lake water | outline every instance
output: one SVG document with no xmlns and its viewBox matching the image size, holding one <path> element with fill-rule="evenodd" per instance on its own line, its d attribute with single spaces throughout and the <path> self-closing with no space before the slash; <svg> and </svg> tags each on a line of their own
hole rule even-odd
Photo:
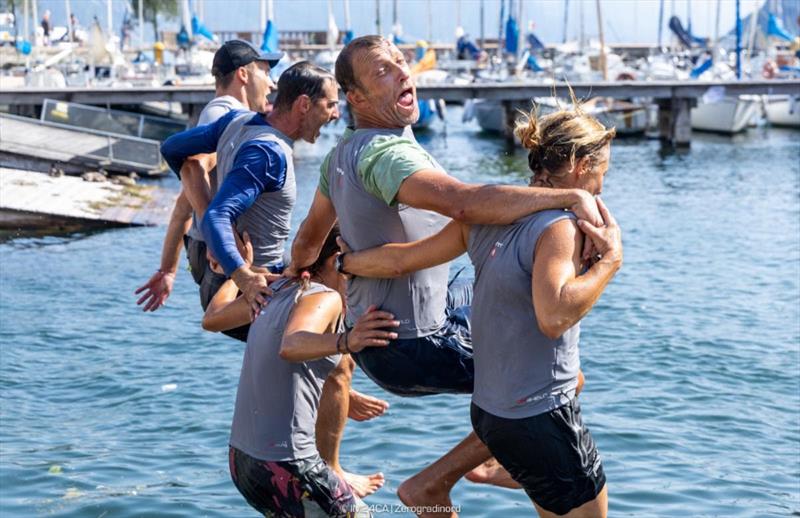
<svg viewBox="0 0 800 518">
<path fill-rule="evenodd" d="M 625 248 L 625 265 L 583 324 L 581 348 L 587 383 L 582 399 L 584 417 L 598 443 L 608 478 L 611 516 L 684 516 L 711 517 L 800 516 L 800 132 L 760 128 L 734 138 L 696 134 L 689 153 L 662 155 L 657 141 L 616 141 L 603 197 L 622 225 Z M 136 308 L 133 291 L 156 270 L 164 228 L 134 228 L 71 236 L 15 239 L 0 244 L 0 508 L 1 516 L 106 517 L 221 517 L 254 515 L 228 479 L 227 440 L 243 348 L 240 342 L 202 331 L 196 288 L 189 274 L 182 270 L 167 306 L 149 315 Z M 391 402 L 389 414 L 369 423 L 348 423 L 343 447 L 343 466 L 357 472 L 384 471 L 387 485 L 366 501 L 387 510 L 401 502 L 394 495 L 399 483 L 444 453 L 469 431 L 468 397 L 446 396 L 405 399 L 386 394 L 358 372 L 355 387 Z M 500 139 L 477 134 L 476 127 L 460 124 L 460 111 L 452 108 L 446 138 L 440 129 L 419 139 L 453 175 L 471 182 L 523 182 L 527 176 L 523 151 L 508 155 Z M 475 485 L 462 480 L 452 494 L 464 517 L 532 516 L 532 505 L 522 492 Z M 343 127 L 328 129 L 316 145 L 298 145 L 296 227 L 307 212 L 321 160 Z M 161 185 L 177 188 L 177 181 L 169 177 Z"/>
</svg>

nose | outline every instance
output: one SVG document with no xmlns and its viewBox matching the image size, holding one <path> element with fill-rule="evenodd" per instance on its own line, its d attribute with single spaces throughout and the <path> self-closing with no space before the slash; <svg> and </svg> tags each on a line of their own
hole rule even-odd
<svg viewBox="0 0 800 518">
<path fill-rule="evenodd" d="M 340 117 L 340 113 L 338 103 L 334 106 L 330 119 L 330 121 L 338 120 Z"/>
<path fill-rule="evenodd" d="M 399 78 L 400 82 L 406 82 L 410 77 L 410 69 L 404 61 L 402 64 L 398 63 L 393 63 L 394 67 L 398 70 L 399 74 Z"/>
</svg>

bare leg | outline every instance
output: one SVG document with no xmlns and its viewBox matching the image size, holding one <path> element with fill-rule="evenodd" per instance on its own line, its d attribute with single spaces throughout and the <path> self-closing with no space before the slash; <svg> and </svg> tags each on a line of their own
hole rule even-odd
<svg viewBox="0 0 800 518">
<path fill-rule="evenodd" d="M 465 474 L 488 460 L 491 456 L 489 450 L 472 431 L 467 437 L 448 453 L 418 474 L 402 483 L 398 489 L 398 496 L 403 503 L 410 507 L 432 507 L 437 505 L 441 507 L 451 507 L 452 503 L 449 495 L 452 488 Z M 428 518 L 438 518 L 442 517 L 453 518 L 458 516 L 453 511 L 443 513 L 423 513 L 419 515 Z"/>
<path fill-rule="evenodd" d="M 340 445 L 349 411 L 350 387 L 355 364 L 350 356 L 344 356 L 337 367 L 330 373 L 323 386 L 315 430 L 317 447 L 323 460 L 346 480 L 356 495 L 362 497 L 372 493 L 381 487 L 384 482 L 383 473 L 377 473 L 364 476 L 347 473 L 342 468 L 339 461 Z"/>
<path fill-rule="evenodd" d="M 514 480 L 505 468 L 493 457 L 465 475 L 465 478 L 475 483 L 487 484 L 512 489 L 521 489 L 522 486 Z"/>
<path fill-rule="evenodd" d="M 543 509 L 534 503 L 534 505 L 541 518 L 606 518 L 608 507 L 607 484 L 593 501 L 587 502 L 579 507 L 572 510 L 564 515 L 558 515 Z"/>
</svg>

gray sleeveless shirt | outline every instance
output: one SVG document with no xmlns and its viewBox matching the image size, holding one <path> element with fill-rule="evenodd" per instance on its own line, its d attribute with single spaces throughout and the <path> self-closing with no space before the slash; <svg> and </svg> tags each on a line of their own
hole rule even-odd
<svg viewBox="0 0 800 518">
<path fill-rule="evenodd" d="M 283 260 L 284 247 L 290 233 L 292 212 L 296 199 L 296 186 L 293 162 L 292 140 L 271 126 L 264 124 L 246 125 L 254 116 L 253 111 L 236 116 L 228 125 L 217 143 L 217 183 L 214 190 L 216 192 L 233 166 L 236 156 L 243 144 L 254 140 L 271 141 L 277 143 L 285 154 L 286 162 L 286 176 L 283 188 L 279 191 L 262 193 L 248 210 L 237 219 L 236 226 L 240 233 L 247 231 L 252 241 L 254 253 L 254 265 L 261 266 L 278 263 Z"/>
<path fill-rule="evenodd" d="M 447 224 L 448 218 L 431 211 L 417 209 L 403 204 L 389 205 L 366 190 L 357 169 L 361 153 L 374 137 L 394 135 L 415 139 L 409 130 L 371 129 L 358 129 L 338 143 L 332 152 L 327 169 L 330 198 L 335 208 L 343 238 L 353 250 L 361 250 L 395 242 L 410 242 L 433 235 Z M 348 282 L 346 322 L 351 325 L 373 304 L 394 314 L 400 325 L 397 331 L 399 338 L 415 338 L 433 334 L 441 328 L 445 321 L 445 314 L 449 263 L 394 279 L 379 279 L 355 277 Z"/>
<path fill-rule="evenodd" d="M 303 362 L 290 362 L 280 358 L 279 353 L 284 331 L 295 303 L 294 301 L 299 285 L 289 280 L 280 280 L 273 285 L 274 295 L 259 317 L 251 324 L 241 371 L 231 432 L 230 445 L 253 457 L 263 460 L 280 461 L 306 458 L 317 453 L 315 438 L 315 425 L 323 384 L 328 375 L 339 363 L 341 354 Z M 320 284 L 312 283 L 310 288 L 303 293 L 303 297 L 317 293 L 334 291 Z"/>
<path fill-rule="evenodd" d="M 546 337 L 539 329 L 534 310 L 531 279 L 536 245 L 541 234 L 551 225 L 560 220 L 575 217 L 570 212 L 549 210 L 533 214 L 507 226 L 473 225 L 470 232 L 468 250 L 476 274 L 471 320 L 475 370 L 473 402 L 483 410 L 502 418 L 523 418 L 544 413 L 564 405 L 573 397 L 580 365 L 578 347 L 580 328 L 578 323 L 555 340 Z"/>
</svg>

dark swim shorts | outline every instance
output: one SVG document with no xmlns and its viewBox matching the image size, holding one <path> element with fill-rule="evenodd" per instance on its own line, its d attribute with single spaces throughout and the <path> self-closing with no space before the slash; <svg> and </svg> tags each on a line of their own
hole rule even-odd
<svg viewBox="0 0 800 518">
<path fill-rule="evenodd" d="M 400 396 L 420 396 L 447 393 L 472 393 L 474 382 L 473 354 L 469 319 L 472 290 L 472 282 L 460 282 L 450 286 L 446 311 L 447 317 L 445 324 L 434 334 L 418 338 L 392 340 L 388 347 L 368 348 L 352 355 L 355 361 L 368 377 L 383 389 Z"/>
<path fill-rule="evenodd" d="M 292 518 L 315 514 L 312 510 L 315 504 L 328 516 L 336 517 L 369 516 L 368 508 L 355 496 L 347 483 L 341 478 L 317 455 L 303 459 L 288 461 L 267 461 L 256 459 L 233 447 L 229 449 L 229 464 L 231 476 L 234 484 L 250 505 L 260 513 L 268 517 Z"/>
<path fill-rule="evenodd" d="M 539 506 L 558 515 L 562 515 L 596 498 L 606 484 L 606 478 L 594 440 L 582 421 L 579 403 L 575 398 L 570 403 L 546 413 L 523 419 L 510 419 L 498 417 L 483 410 L 473 403 L 471 407 L 471 417 L 474 430 L 498 461 L 523 488 L 531 499 Z"/>
</svg>

